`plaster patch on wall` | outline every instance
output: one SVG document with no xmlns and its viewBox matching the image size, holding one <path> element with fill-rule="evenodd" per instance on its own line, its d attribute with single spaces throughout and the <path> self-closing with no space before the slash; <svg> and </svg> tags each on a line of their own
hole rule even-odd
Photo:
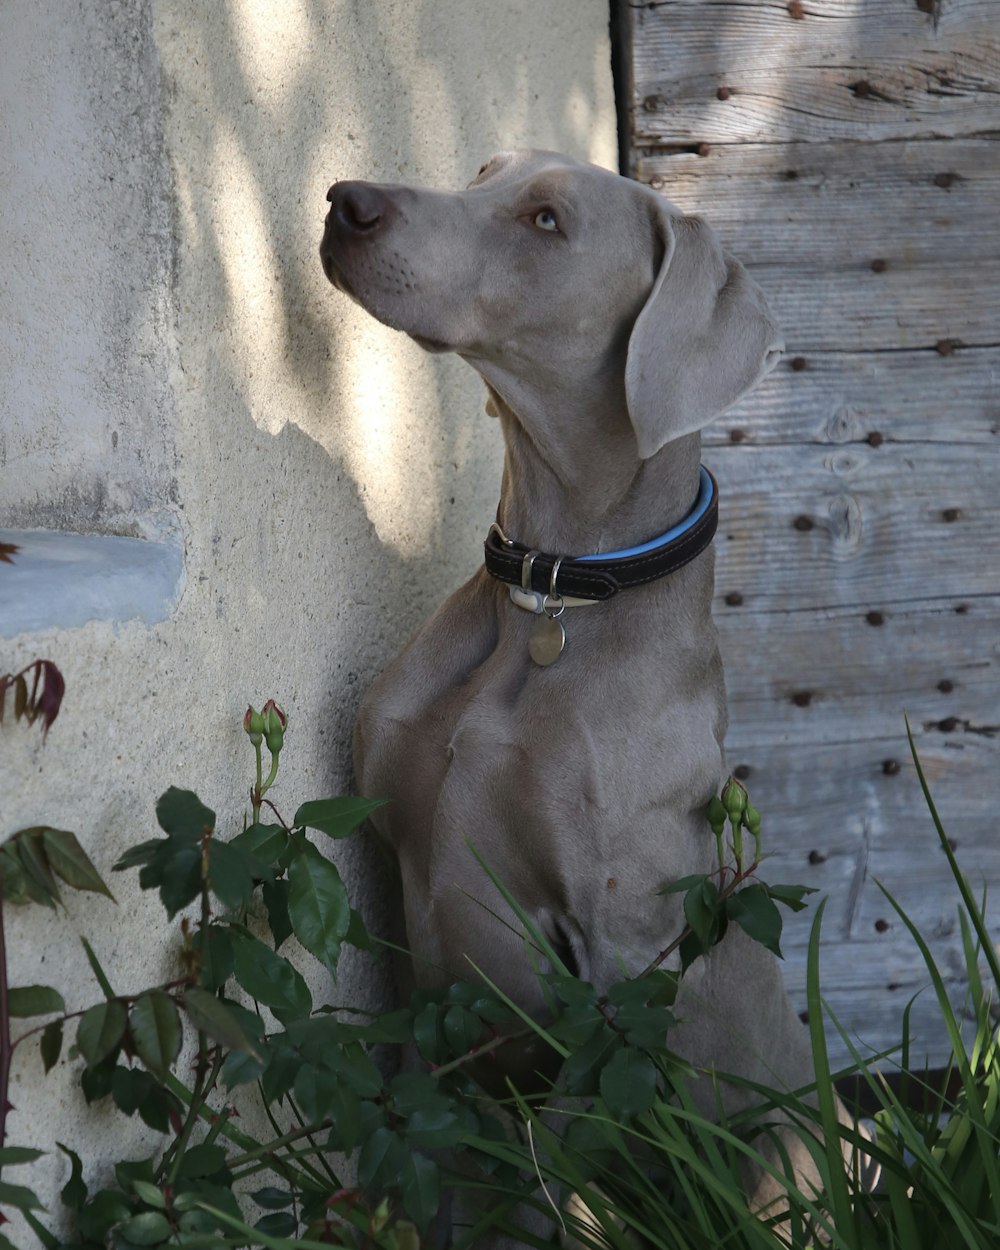
<svg viewBox="0 0 1000 1250">
<path fill-rule="evenodd" d="M 149 625 L 167 619 L 181 594 L 184 570 L 183 551 L 179 541 L 150 542 L 131 538 L 71 534 L 52 531 L 0 530 L 0 543 L 14 543 L 19 548 L 11 565 L 5 565 L 0 573 L 0 638 L 58 628 L 77 628 L 97 619 L 115 622 L 138 619 Z"/>
</svg>

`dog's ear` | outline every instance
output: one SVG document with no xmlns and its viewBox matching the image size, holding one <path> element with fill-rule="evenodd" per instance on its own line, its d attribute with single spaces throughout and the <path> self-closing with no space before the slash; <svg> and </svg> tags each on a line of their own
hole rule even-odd
<svg viewBox="0 0 1000 1250">
<path fill-rule="evenodd" d="M 775 366 L 783 348 L 781 337 L 769 313 L 763 294 L 739 263 L 723 252 L 710 227 L 698 216 L 684 216 L 664 204 L 655 206 L 656 225 L 663 247 L 663 260 L 650 295 L 636 321 L 629 342 L 625 377 L 628 411 L 636 434 L 640 456 L 646 460 L 668 442 L 702 427 L 732 404 Z"/>
</svg>

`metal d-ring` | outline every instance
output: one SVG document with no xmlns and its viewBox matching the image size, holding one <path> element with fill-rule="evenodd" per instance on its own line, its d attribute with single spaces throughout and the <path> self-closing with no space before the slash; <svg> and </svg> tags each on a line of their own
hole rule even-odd
<svg viewBox="0 0 1000 1250">
<path fill-rule="evenodd" d="M 511 547 L 514 545 L 513 540 L 507 537 L 500 525 L 497 521 L 493 521 L 489 528 L 487 537 L 494 532 L 496 533 L 502 543 L 506 546 Z"/>
<path fill-rule="evenodd" d="M 543 612 L 551 619 L 555 619 L 565 611 L 565 604 L 562 596 L 557 589 L 557 580 L 558 572 L 564 557 L 558 556 L 555 560 L 551 572 L 549 590 L 543 602 Z"/>
<path fill-rule="evenodd" d="M 532 592 L 532 567 L 535 560 L 540 553 L 538 550 L 529 550 L 522 559 L 521 576 L 521 589 L 527 592 Z"/>
</svg>

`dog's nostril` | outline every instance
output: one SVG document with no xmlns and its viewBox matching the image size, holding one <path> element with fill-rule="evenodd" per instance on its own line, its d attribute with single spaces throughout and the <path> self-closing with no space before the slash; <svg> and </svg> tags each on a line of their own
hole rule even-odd
<svg viewBox="0 0 1000 1250">
<path fill-rule="evenodd" d="M 373 185 L 362 183 L 335 184 L 333 204 L 337 218 L 342 227 L 352 232 L 359 233 L 370 232 L 376 229 L 384 217 L 387 205 L 383 194 Z"/>
</svg>

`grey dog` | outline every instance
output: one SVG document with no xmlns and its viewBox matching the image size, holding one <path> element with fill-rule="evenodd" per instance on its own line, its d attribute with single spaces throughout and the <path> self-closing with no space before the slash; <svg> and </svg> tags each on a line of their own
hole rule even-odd
<svg viewBox="0 0 1000 1250">
<path fill-rule="evenodd" d="M 712 606 L 715 556 L 709 547 L 666 576 L 647 579 L 597 601 L 561 591 L 552 558 L 616 553 L 671 530 L 692 513 L 706 476 L 700 470 L 700 430 L 772 369 L 783 346 L 760 290 L 702 221 L 634 181 L 553 153 L 520 150 L 493 157 L 466 190 L 454 193 L 360 182 L 334 183 L 320 256 L 329 280 L 374 316 L 432 351 L 454 351 L 481 374 L 506 444 L 495 547 L 546 555 L 514 588 L 483 568 L 448 599 L 367 692 L 356 728 L 355 765 L 361 792 L 391 799 L 373 821 L 399 857 L 407 937 L 418 982 L 469 977 L 471 961 L 529 1011 L 545 1012 L 539 986 L 517 933 L 496 917 L 503 909 L 468 849 L 470 838 L 573 970 L 600 989 L 645 966 L 684 926 L 680 897 L 656 895 L 664 882 L 712 870 L 716 856 L 705 808 L 724 776 L 725 687 Z M 685 976 L 670 1046 L 699 1066 L 793 1089 L 814 1081 L 810 1048 L 772 955 L 734 929 Z M 751 1201 L 771 1200 L 765 1177 Z"/>
</svg>

